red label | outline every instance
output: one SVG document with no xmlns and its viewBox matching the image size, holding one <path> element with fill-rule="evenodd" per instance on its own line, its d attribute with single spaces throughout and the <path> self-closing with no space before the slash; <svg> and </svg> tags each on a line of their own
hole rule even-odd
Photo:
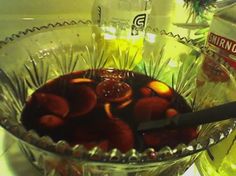
<svg viewBox="0 0 236 176">
<path fill-rule="evenodd" d="M 217 35 L 213 33 L 210 33 L 208 38 L 208 42 L 213 45 L 228 52 L 230 53 L 228 54 L 232 54 L 236 56 L 236 41 L 234 41 L 230 39 Z"/>
<path fill-rule="evenodd" d="M 216 51 L 215 52 L 221 56 L 223 60 L 229 64 L 229 65 L 235 69 L 236 69 L 236 60 L 232 57 L 235 56 L 236 56 L 236 41 L 234 41 L 230 39 L 217 35 L 213 33 L 210 33 L 208 37 L 208 43 L 214 48 L 212 49 Z M 217 50 L 215 49 L 218 48 Z"/>
</svg>

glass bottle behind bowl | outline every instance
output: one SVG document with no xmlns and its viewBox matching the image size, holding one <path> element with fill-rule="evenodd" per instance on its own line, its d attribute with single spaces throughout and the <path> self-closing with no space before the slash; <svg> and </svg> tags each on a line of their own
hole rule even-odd
<svg viewBox="0 0 236 176">
<path fill-rule="evenodd" d="M 211 53 L 207 53 L 204 57 L 202 66 L 197 79 L 199 88 L 204 85 L 211 84 L 216 84 L 220 85 L 226 89 L 222 93 L 222 97 L 221 97 L 224 102 L 233 101 L 236 99 L 236 95 L 234 93 L 235 84 L 232 80 L 232 78 L 235 78 L 236 70 L 236 27 L 235 16 L 233 15 L 236 10 L 236 2 L 234 4 L 216 12 L 213 17 L 209 31 L 208 36 L 206 43 L 207 49 L 212 51 Z M 232 77 L 231 79 L 230 74 Z"/>
<path fill-rule="evenodd" d="M 94 31 L 99 37 L 96 38 L 96 40 L 100 46 L 99 47 L 106 50 L 106 54 L 108 54 L 108 60 L 116 60 L 117 66 L 122 69 L 131 69 L 141 60 L 143 43 L 144 35 L 147 22 L 151 9 L 151 4 L 150 0 L 139 0 L 135 1 L 135 3 L 131 0 L 116 0 L 112 1 L 108 0 L 95 0 L 92 10 L 92 22 L 98 26 L 94 27 Z M 122 55 L 126 58 L 126 66 L 122 65 L 120 60 L 117 59 Z"/>
<path fill-rule="evenodd" d="M 236 40 L 235 33 L 236 29 L 235 16 L 233 15 L 236 9 L 236 3 L 233 4 L 222 9 L 215 13 L 212 22 L 208 36 L 207 40 L 206 45 L 213 53 L 208 53 L 204 56 L 204 60 L 200 71 L 198 77 L 198 89 L 209 86 L 215 86 L 215 88 L 209 96 L 219 96 L 216 103 L 222 103 L 234 101 L 236 100 L 236 95 L 235 91 L 236 87 L 236 60 L 235 62 L 236 54 Z M 215 146 L 211 147 L 208 151 L 204 152 L 201 156 L 197 161 L 197 165 L 202 175 L 207 176 L 229 176 L 236 175 L 236 167 L 235 169 L 236 162 L 235 158 L 236 152 L 236 130 L 231 135 Z"/>
</svg>

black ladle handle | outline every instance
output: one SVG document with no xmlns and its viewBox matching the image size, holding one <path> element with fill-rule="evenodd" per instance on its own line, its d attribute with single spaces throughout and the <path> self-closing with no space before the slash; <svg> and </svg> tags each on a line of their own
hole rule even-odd
<svg viewBox="0 0 236 176">
<path fill-rule="evenodd" d="M 220 121 L 232 118 L 236 118 L 236 102 L 231 102 L 226 104 L 225 104 L 206 109 L 194 112 L 189 113 L 185 113 L 174 116 L 176 117 L 160 120 L 150 121 L 141 123 L 138 127 L 138 131 L 145 131 L 157 129 L 161 128 L 166 127 L 168 126 L 169 128 L 174 127 L 188 127 L 195 126 L 208 123 Z"/>
</svg>

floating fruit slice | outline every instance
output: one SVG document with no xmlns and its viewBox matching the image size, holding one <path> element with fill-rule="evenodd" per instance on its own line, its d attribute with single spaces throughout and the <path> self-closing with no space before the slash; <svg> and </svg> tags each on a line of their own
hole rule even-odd
<svg viewBox="0 0 236 176">
<path fill-rule="evenodd" d="M 73 132 L 72 137 L 72 143 L 75 144 L 82 144 L 89 148 L 90 149 L 93 147 L 98 146 L 107 151 L 111 149 L 116 148 L 122 151 L 122 152 L 126 152 L 132 148 L 134 147 L 134 137 L 132 129 L 124 122 L 117 118 L 115 119 L 105 119 L 97 120 L 93 122 L 90 123 L 88 122 L 84 124 L 78 124 L 77 123 L 76 128 Z"/>
<path fill-rule="evenodd" d="M 84 123 L 82 122 L 78 124 L 70 124 L 71 134 L 70 135 L 70 142 L 72 145 L 81 144 L 85 146 L 88 150 L 92 149 L 94 147 L 100 147 L 102 150 L 107 151 L 109 147 L 109 141 L 106 136 L 105 133 L 106 129 L 107 119 L 103 119 L 99 120 L 97 119 L 94 121 L 85 121 Z"/>
<path fill-rule="evenodd" d="M 40 110 L 50 114 L 54 114 L 61 117 L 65 117 L 68 113 L 69 111 L 69 107 L 68 103 L 64 98 L 53 94 L 45 93 L 37 93 L 33 94 L 31 99 L 30 102 L 30 103 L 34 104 L 35 102 L 35 106 Z"/>
<path fill-rule="evenodd" d="M 105 121 L 105 123 L 107 119 L 103 119 L 99 120 L 100 119 L 94 119 L 96 120 L 88 121 L 81 121 L 73 123 L 69 122 L 67 128 L 70 129 L 69 140 L 71 145 L 81 144 L 85 146 L 87 149 L 91 149 L 94 147 L 98 146 L 104 150 L 107 150 L 108 148 L 108 140 L 107 140 L 105 135 L 104 134 L 105 127 L 103 122 Z"/>
<path fill-rule="evenodd" d="M 97 97 L 94 91 L 91 87 L 83 85 L 79 85 L 72 88 L 71 89 L 68 96 L 68 100 L 70 107 L 70 111 L 69 116 L 72 117 L 81 116 L 86 114 L 90 112 L 96 105 L 97 101 Z"/>
<path fill-rule="evenodd" d="M 105 103 L 104 106 L 104 108 L 108 118 L 113 119 L 115 118 L 111 111 L 111 107 L 110 103 Z"/>
<path fill-rule="evenodd" d="M 110 79 L 103 81 L 97 85 L 96 90 L 97 95 L 103 100 L 109 102 L 120 102 L 124 101 L 128 99 L 132 96 L 132 88 L 127 83 Z"/>
<path fill-rule="evenodd" d="M 169 118 L 171 118 L 177 115 L 178 114 L 179 114 L 177 110 L 173 108 L 168 108 L 170 109 L 167 109 L 166 113 L 166 117 Z"/>
<path fill-rule="evenodd" d="M 147 86 L 154 91 L 159 95 L 162 97 L 171 97 L 173 93 L 171 92 L 173 92 L 171 88 L 165 84 L 161 82 L 157 81 L 153 81 L 149 83 L 148 84 Z"/>
<path fill-rule="evenodd" d="M 117 106 L 117 109 L 122 109 L 126 107 L 132 103 L 132 99 L 129 100 L 124 102 Z"/>
<path fill-rule="evenodd" d="M 152 147 L 156 147 L 161 144 L 161 139 L 158 134 L 159 133 L 143 133 L 142 136 L 143 134 L 143 139 L 145 146 Z"/>
<path fill-rule="evenodd" d="M 143 97 L 150 97 L 151 96 L 153 92 L 150 88 L 146 87 L 143 87 L 139 90 L 141 94 Z"/>
<path fill-rule="evenodd" d="M 109 148 L 111 149 L 114 148 L 118 148 L 120 151 L 125 152 L 126 152 L 134 147 L 134 135 L 132 129 L 123 121 L 119 119 L 115 119 L 107 123 L 107 129 L 106 131 L 110 146 L 109 144 Z"/>
<path fill-rule="evenodd" d="M 57 116 L 53 115 L 45 115 L 39 118 L 39 124 L 43 127 L 48 129 L 52 129 L 63 125 L 64 123 L 63 119 Z"/>
<path fill-rule="evenodd" d="M 134 110 L 134 115 L 136 120 L 140 122 L 149 120 L 154 119 L 164 118 L 165 116 L 166 109 L 168 108 L 169 104 L 169 103 L 166 99 L 158 97 L 149 97 L 145 98 L 139 99 L 135 105 Z"/>
<path fill-rule="evenodd" d="M 75 78 L 71 80 L 70 79 L 70 83 L 76 84 L 81 83 L 90 83 L 94 81 L 92 79 L 84 78 Z"/>
<path fill-rule="evenodd" d="M 175 129 L 171 130 L 167 130 L 167 129 L 159 131 L 154 131 L 143 133 L 144 144 L 149 147 L 160 147 L 167 146 L 174 147 L 179 144 L 182 143 L 188 144 L 191 140 L 195 139 L 198 135 L 196 128 L 185 128 L 176 130 Z"/>
</svg>

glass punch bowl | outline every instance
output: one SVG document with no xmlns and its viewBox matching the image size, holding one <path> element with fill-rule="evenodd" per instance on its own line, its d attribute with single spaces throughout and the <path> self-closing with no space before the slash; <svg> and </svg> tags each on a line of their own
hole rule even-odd
<svg viewBox="0 0 236 176">
<path fill-rule="evenodd" d="M 28 159 L 43 175 L 56 176 L 90 176 L 94 175 L 115 176 L 121 175 L 134 176 L 151 176 L 182 175 L 186 170 L 194 161 L 201 151 L 217 143 L 229 135 L 235 127 L 235 120 L 230 120 L 209 124 L 199 128 L 199 137 L 187 144 L 180 144 L 173 148 L 167 146 L 157 150 L 149 148 L 142 152 L 132 149 L 125 153 L 115 149 L 105 152 L 97 146 L 89 150 L 82 145 L 76 145 L 72 147 L 65 141 L 54 141 L 48 136 L 40 136 L 33 130 L 26 130 L 21 122 L 21 113 L 27 99 L 31 93 L 49 80 L 74 71 L 89 69 L 95 69 L 107 67 L 112 67 L 118 69 L 134 70 L 166 82 L 185 98 L 192 105 L 194 110 L 202 109 L 206 99 L 207 91 L 202 91 L 198 93 L 195 88 L 197 70 L 200 66 L 202 58 L 204 54 L 188 40 L 172 33 L 159 32 L 151 29 L 146 35 L 143 43 L 137 45 L 131 42 L 120 41 L 122 45 L 113 46 L 113 41 L 109 42 L 103 40 L 95 26 L 91 25 L 91 21 L 71 21 L 67 22 L 51 24 L 24 30 L 13 35 L 0 42 L 0 125 L 16 139 L 22 152 Z M 138 53 L 133 51 L 137 49 Z M 144 52 L 138 52 L 139 49 Z M 195 96 L 201 93 L 201 96 Z M 208 102 L 214 102 L 213 99 Z"/>
</svg>

